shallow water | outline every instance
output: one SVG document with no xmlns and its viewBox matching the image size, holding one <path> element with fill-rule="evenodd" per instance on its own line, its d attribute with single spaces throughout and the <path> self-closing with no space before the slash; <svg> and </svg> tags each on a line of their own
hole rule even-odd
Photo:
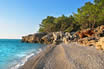
<svg viewBox="0 0 104 69">
<path fill-rule="evenodd" d="M 0 39 L 0 69 L 12 69 L 9 67 L 15 66 L 13 65 L 17 65 L 17 64 L 22 62 L 23 65 L 23 62 L 27 60 L 30 56 L 32 56 L 38 52 L 41 48 L 45 46 L 46 45 L 40 44 L 26 43 L 22 43 L 21 40 L 17 39 Z M 23 59 L 24 58 L 26 59 Z"/>
</svg>

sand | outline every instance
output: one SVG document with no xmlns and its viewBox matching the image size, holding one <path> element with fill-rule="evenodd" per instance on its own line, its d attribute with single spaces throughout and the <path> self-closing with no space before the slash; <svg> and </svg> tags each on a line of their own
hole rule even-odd
<svg viewBox="0 0 104 69">
<path fill-rule="evenodd" d="M 97 50 L 93 47 L 88 47 L 80 46 L 79 44 L 75 43 L 72 43 L 68 44 L 63 44 L 51 46 L 48 46 L 44 51 L 40 52 L 37 56 L 33 57 L 28 61 L 25 63 L 26 64 L 19 69 L 104 69 L 104 52 L 99 50 Z"/>
</svg>

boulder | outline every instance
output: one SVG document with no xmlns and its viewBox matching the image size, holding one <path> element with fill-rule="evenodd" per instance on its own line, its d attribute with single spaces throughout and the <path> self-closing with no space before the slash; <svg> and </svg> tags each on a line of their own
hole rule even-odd
<svg viewBox="0 0 104 69">
<path fill-rule="evenodd" d="M 94 34 L 98 37 L 103 37 L 104 35 L 104 25 L 102 25 L 98 27 L 94 30 L 96 34 Z"/>
<path fill-rule="evenodd" d="M 36 33 L 31 35 L 25 36 L 22 37 L 22 42 L 35 43 L 42 43 L 42 42 L 41 38 L 47 34 L 48 33 L 43 32 L 41 33 Z"/>
<path fill-rule="evenodd" d="M 65 43 L 69 43 L 70 40 L 73 40 L 73 36 L 68 32 L 63 32 L 59 31 L 61 32 L 57 32 L 45 33 L 37 33 L 26 36 L 23 36 L 22 38 L 22 42 L 34 43 L 38 43 L 49 44 L 59 44 L 63 42 Z"/>
<path fill-rule="evenodd" d="M 65 37 L 63 37 L 63 41 L 66 45 L 67 44 L 69 43 L 69 39 Z"/>
<path fill-rule="evenodd" d="M 65 34 L 64 32 L 53 32 L 54 41 L 58 40 L 62 40 Z"/>
<path fill-rule="evenodd" d="M 97 43 L 96 44 L 96 48 L 99 49 L 104 50 L 104 37 L 101 37 Z"/>
<path fill-rule="evenodd" d="M 85 37 L 87 38 L 79 39 L 78 42 L 79 43 L 84 46 L 95 46 L 97 41 L 97 39 L 93 37 Z"/>
<path fill-rule="evenodd" d="M 73 37 L 72 36 L 69 32 L 57 32 L 55 33 L 54 31 L 53 35 L 54 37 L 54 41 L 53 42 L 57 44 L 62 43 L 62 42 L 66 44 L 68 44 L 70 40 L 72 40 Z"/>
<path fill-rule="evenodd" d="M 72 37 L 71 33 L 67 32 L 64 34 L 63 41 L 63 43 L 67 44 L 71 41 L 69 40 L 73 40 L 73 35 Z"/>
<path fill-rule="evenodd" d="M 79 38 L 90 37 L 94 34 L 94 30 L 92 29 L 84 29 L 86 30 L 82 30 L 76 33 L 79 37 Z"/>
<path fill-rule="evenodd" d="M 66 32 L 67 33 L 63 32 L 53 32 L 51 33 L 50 33 L 46 35 L 43 37 L 42 38 L 44 44 L 59 44 L 63 42 L 66 43 L 68 43 L 69 40 L 73 38 L 72 37 L 70 33 Z"/>
<path fill-rule="evenodd" d="M 42 40 L 44 44 L 52 44 L 54 39 L 52 33 L 50 33 L 46 35 L 41 38 L 41 40 Z"/>
</svg>

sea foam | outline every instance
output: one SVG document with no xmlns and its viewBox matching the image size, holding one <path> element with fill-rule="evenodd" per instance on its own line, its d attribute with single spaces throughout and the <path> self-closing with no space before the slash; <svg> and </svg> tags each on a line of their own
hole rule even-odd
<svg viewBox="0 0 104 69">
<path fill-rule="evenodd" d="M 35 55 L 39 53 L 43 50 L 41 49 L 40 48 L 37 52 L 33 52 L 30 54 L 28 54 L 20 60 L 21 61 L 11 67 L 10 69 L 18 69 L 25 64 L 28 60 L 34 56 L 37 56 Z"/>
</svg>

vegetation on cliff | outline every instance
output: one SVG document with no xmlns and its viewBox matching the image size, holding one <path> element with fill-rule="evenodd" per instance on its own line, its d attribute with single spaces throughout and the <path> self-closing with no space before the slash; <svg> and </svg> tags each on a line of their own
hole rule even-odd
<svg viewBox="0 0 104 69">
<path fill-rule="evenodd" d="M 79 7 L 77 13 L 73 13 L 73 15 L 67 16 L 61 15 L 63 16 L 57 17 L 51 16 L 47 16 L 47 18 L 43 19 L 42 24 L 41 22 L 39 32 L 55 32 L 59 31 L 68 32 L 76 31 L 81 29 L 92 28 L 102 25 L 104 25 L 104 0 L 94 0 L 94 3 L 89 2 L 85 3 L 85 5 L 80 8 Z"/>
</svg>

